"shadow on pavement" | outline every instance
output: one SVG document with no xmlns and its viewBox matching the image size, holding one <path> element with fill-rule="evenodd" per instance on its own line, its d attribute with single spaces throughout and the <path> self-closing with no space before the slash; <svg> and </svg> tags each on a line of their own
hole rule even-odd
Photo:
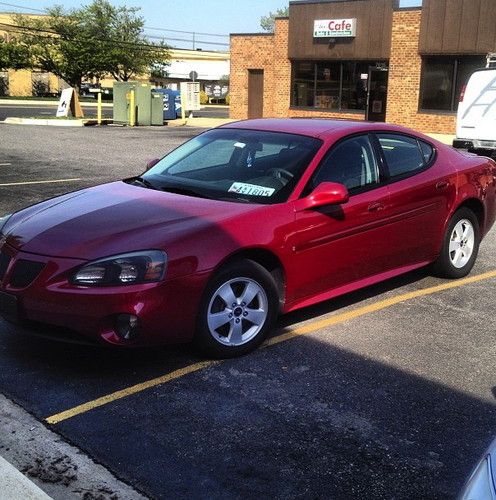
<svg viewBox="0 0 496 500">
<path fill-rule="evenodd" d="M 254 498 L 454 498 L 477 459 L 496 433 L 496 405 L 409 372 L 359 354 L 311 337 L 306 337 L 258 351 L 243 358 L 234 359 L 63 421 L 54 428 L 125 480 L 156 498 Z M 41 418 L 197 361 L 188 346 L 131 351 L 115 350 L 48 342 L 18 335 L 17 329 L 1 322 L 0 331 L 10 330 L 0 348 L 0 390 Z M 280 321 L 283 331 L 297 321 L 309 319 L 413 283 L 427 275 L 423 270 L 287 316 Z"/>
</svg>

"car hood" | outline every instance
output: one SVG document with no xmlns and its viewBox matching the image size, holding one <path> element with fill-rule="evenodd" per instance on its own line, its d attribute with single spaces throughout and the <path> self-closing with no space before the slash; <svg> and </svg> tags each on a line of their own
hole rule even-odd
<svg viewBox="0 0 496 500">
<path fill-rule="evenodd" d="M 168 243 L 194 231 L 218 228 L 222 221 L 255 209 L 258 205 L 249 205 L 204 199 L 152 190 L 121 182 L 116 182 L 76 192 L 35 205 L 14 214 L 6 224 L 3 231 L 10 245 L 25 252 L 56 257 L 65 257 L 89 260 L 124 252 L 155 248 L 166 248 Z"/>
</svg>

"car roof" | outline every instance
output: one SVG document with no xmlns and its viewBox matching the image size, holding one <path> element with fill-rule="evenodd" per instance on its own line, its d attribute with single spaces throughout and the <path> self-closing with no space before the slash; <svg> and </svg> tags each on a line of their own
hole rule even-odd
<svg viewBox="0 0 496 500">
<path fill-rule="evenodd" d="M 331 137 L 336 134 L 341 136 L 361 132 L 372 130 L 379 131 L 392 131 L 410 134 L 421 137 L 424 135 L 410 129 L 399 126 L 377 122 L 357 121 L 333 119 L 293 118 L 283 118 L 279 119 L 271 118 L 265 118 L 263 119 L 252 119 L 233 122 L 223 125 L 219 128 L 232 128 L 291 133 L 321 138 L 326 137 Z"/>
</svg>

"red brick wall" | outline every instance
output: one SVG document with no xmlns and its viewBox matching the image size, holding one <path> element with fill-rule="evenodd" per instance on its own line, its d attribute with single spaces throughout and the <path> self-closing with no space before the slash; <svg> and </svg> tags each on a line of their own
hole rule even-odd
<svg viewBox="0 0 496 500">
<path fill-rule="evenodd" d="M 264 104 L 263 111 L 264 117 L 313 117 L 359 119 L 363 119 L 363 114 L 340 113 L 317 110 L 290 109 L 291 75 L 291 64 L 287 56 L 288 52 L 288 29 L 289 23 L 287 19 L 276 19 L 275 32 L 273 36 L 261 35 L 235 35 L 231 36 L 230 117 L 236 119 L 246 119 L 248 115 L 248 69 L 264 69 Z"/>
<path fill-rule="evenodd" d="M 386 121 L 410 127 L 426 133 L 454 134 L 456 126 L 456 117 L 452 115 L 418 112 L 421 69 L 421 58 L 418 52 L 421 14 L 421 10 L 394 11 L 393 18 L 391 52 L 389 71 L 387 110 Z"/>
<path fill-rule="evenodd" d="M 288 19 L 276 19 L 275 28 L 275 35 L 273 49 L 273 74 L 274 82 L 270 97 L 273 100 L 272 117 L 287 117 L 290 104 L 291 82 L 291 63 L 288 57 L 288 35 L 289 23 Z"/>
<path fill-rule="evenodd" d="M 290 108 L 291 78 L 291 64 L 288 58 L 288 19 L 276 19 L 274 35 L 231 35 L 230 117 L 236 119 L 246 119 L 248 115 L 248 69 L 264 69 L 264 94 L 263 117 L 306 117 L 337 118 L 357 120 L 365 119 L 362 113 L 344 113 L 316 110 Z M 393 17 L 392 37 L 388 91 L 387 114 L 386 118 L 388 122 L 404 125 L 428 133 L 455 134 L 456 116 L 418 112 L 421 64 L 418 47 L 421 14 L 421 10 L 402 10 L 394 12 Z"/>
<path fill-rule="evenodd" d="M 354 113 L 336 112 L 328 111 L 317 109 L 315 111 L 310 109 L 303 109 L 293 108 L 288 110 L 287 116 L 291 117 L 308 118 L 322 118 L 335 119 L 360 120 L 364 120 L 364 112 L 360 113 Z"/>
<path fill-rule="evenodd" d="M 248 69 L 264 69 L 264 98 L 263 113 L 264 117 L 286 117 L 289 105 L 291 70 L 291 65 L 287 57 L 288 49 L 288 19 L 276 19 L 275 26 L 275 33 L 271 35 L 231 35 L 231 42 L 230 103 L 230 117 L 236 119 L 245 119 L 248 115 Z"/>
</svg>

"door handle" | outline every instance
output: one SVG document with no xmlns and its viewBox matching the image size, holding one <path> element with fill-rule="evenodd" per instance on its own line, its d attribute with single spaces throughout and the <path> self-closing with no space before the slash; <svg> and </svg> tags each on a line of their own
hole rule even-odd
<svg viewBox="0 0 496 500">
<path fill-rule="evenodd" d="M 379 202 L 373 202 L 375 203 L 371 203 L 368 207 L 368 211 L 370 212 L 374 212 L 383 210 L 385 208 L 383 204 Z"/>
<path fill-rule="evenodd" d="M 447 181 L 441 181 L 437 182 L 435 187 L 438 189 L 443 189 L 449 186 L 449 182 Z"/>
</svg>

